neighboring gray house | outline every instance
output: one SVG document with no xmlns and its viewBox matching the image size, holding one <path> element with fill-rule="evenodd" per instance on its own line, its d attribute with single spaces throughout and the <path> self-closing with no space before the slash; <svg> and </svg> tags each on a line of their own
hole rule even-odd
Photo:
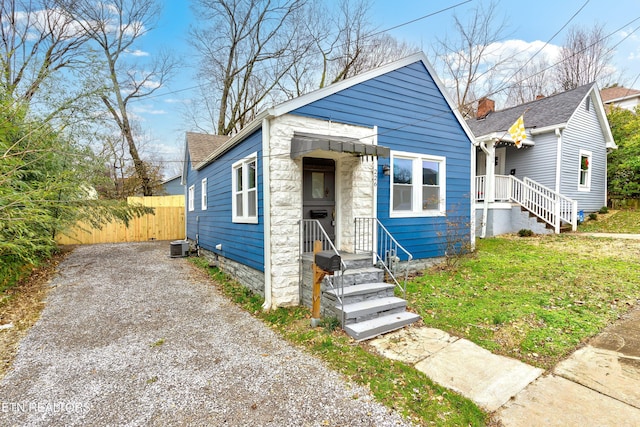
<svg viewBox="0 0 640 427">
<path fill-rule="evenodd" d="M 575 230 L 580 211 L 585 214 L 599 210 L 607 201 L 607 152 L 616 148 L 597 85 L 589 84 L 572 90 L 499 111 L 494 111 L 494 102 L 485 98 L 479 102 L 477 118 L 467 121 L 476 138 L 478 149 L 476 165 L 476 231 L 481 237 L 513 232 L 526 227 L 542 234 L 548 228 L 557 233 L 561 227 L 570 225 Z M 523 114 L 526 136 L 521 147 L 517 149 L 508 130 Z M 534 217 L 544 226 L 538 226 L 530 218 Z"/>
</svg>

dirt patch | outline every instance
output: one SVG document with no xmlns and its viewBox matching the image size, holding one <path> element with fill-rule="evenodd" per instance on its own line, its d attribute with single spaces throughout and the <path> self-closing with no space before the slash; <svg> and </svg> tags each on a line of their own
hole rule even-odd
<svg viewBox="0 0 640 427">
<path fill-rule="evenodd" d="M 75 248 L 72 246 L 65 246 L 43 265 L 33 269 L 30 275 L 24 278 L 15 286 L 4 291 L 0 296 L 0 325 L 6 325 L 6 328 L 0 330 L 0 379 L 2 379 L 9 370 L 17 352 L 20 340 L 26 335 L 28 331 L 37 321 L 45 304 L 45 298 L 49 289 L 48 283 L 57 271 L 57 265 Z"/>
</svg>

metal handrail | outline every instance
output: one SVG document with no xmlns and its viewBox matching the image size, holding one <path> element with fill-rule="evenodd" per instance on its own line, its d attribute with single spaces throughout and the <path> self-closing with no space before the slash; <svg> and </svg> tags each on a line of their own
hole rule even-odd
<svg viewBox="0 0 640 427">
<path fill-rule="evenodd" d="M 355 218 L 354 249 L 355 253 L 371 253 L 374 258 L 374 263 L 382 266 L 395 285 L 400 288 L 403 292 L 404 297 L 406 297 L 406 284 L 408 279 L 409 265 L 414 256 L 400 244 L 377 218 L 365 217 Z M 397 265 L 401 260 L 398 252 L 402 252 L 407 258 L 404 271 L 404 279 L 401 285 L 396 277 L 396 271 Z"/>
<path fill-rule="evenodd" d="M 320 241 L 322 245 L 322 250 L 328 250 L 333 251 L 336 255 L 340 256 L 339 252 L 329 237 L 319 220 L 313 219 L 303 219 L 299 221 L 300 246 L 299 260 L 300 264 L 299 273 L 299 283 L 302 284 L 302 259 L 304 254 L 313 254 L 314 241 Z M 342 316 L 341 317 L 341 327 L 344 328 L 344 281 L 343 279 L 344 271 L 348 269 L 345 263 L 341 258 L 341 266 L 338 277 L 340 278 L 338 287 L 336 287 L 336 274 L 333 275 L 334 279 L 326 281 L 332 289 L 336 290 L 336 297 L 340 304 Z"/>
</svg>

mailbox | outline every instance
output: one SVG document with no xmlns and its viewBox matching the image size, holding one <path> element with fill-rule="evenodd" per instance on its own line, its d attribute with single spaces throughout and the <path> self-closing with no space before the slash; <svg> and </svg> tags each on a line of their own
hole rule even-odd
<svg viewBox="0 0 640 427">
<path fill-rule="evenodd" d="M 315 262 L 316 266 L 323 270 L 327 272 L 332 272 L 340 270 L 341 266 L 341 257 L 333 251 L 322 251 L 315 254 Z"/>
<path fill-rule="evenodd" d="M 328 214 L 327 210 L 323 210 L 310 210 L 310 217 L 313 219 L 327 218 Z"/>
</svg>

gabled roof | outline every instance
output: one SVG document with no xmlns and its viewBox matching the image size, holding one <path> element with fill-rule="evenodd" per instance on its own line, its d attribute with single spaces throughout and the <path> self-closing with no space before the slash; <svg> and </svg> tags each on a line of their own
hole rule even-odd
<svg viewBox="0 0 640 427">
<path fill-rule="evenodd" d="M 602 99 L 603 103 L 609 103 L 623 100 L 636 97 L 640 97 L 640 90 L 622 87 L 613 87 L 602 89 L 600 92 Z"/>
<path fill-rule="evenodd" d="M 423 52 L 419 52 L 402 59 L 381 66 L 306 94 L 282 103 L 262 112 L 251 122 L 208 156 L 207 160 L 197 165 L 198 169 L 203 167 L 239 143 L 246 137 L 262 126 L 263 120 L 280 116 L 348 88 L 420 61 L 425 67 L 456 117 L 470 140 L 475 143 L 473 134 L 450 98 L 444 86 L 435 73 Z"/>
<path fill-rule="evenodd" d="M 186 132 L 186 141 L 192 166 L 195 170 L 201 167 L 208 157 L 230 139 L 230 136 L 206 134 L 191 132 Z"/>
<path fill-rule="evenodd" d="M 470 119 L 466 121 L 475 135 L 479 137 L 493 133 L 506 133 L 520 115 L 524 114 L 524 122 L 526 130 L 547 128 L 555 126 L 566 125 L 577 108 L 594 86 L 593 82 L 571 90 L 506 109 L 489 113 L 484 119 Z"/>
</svg>

